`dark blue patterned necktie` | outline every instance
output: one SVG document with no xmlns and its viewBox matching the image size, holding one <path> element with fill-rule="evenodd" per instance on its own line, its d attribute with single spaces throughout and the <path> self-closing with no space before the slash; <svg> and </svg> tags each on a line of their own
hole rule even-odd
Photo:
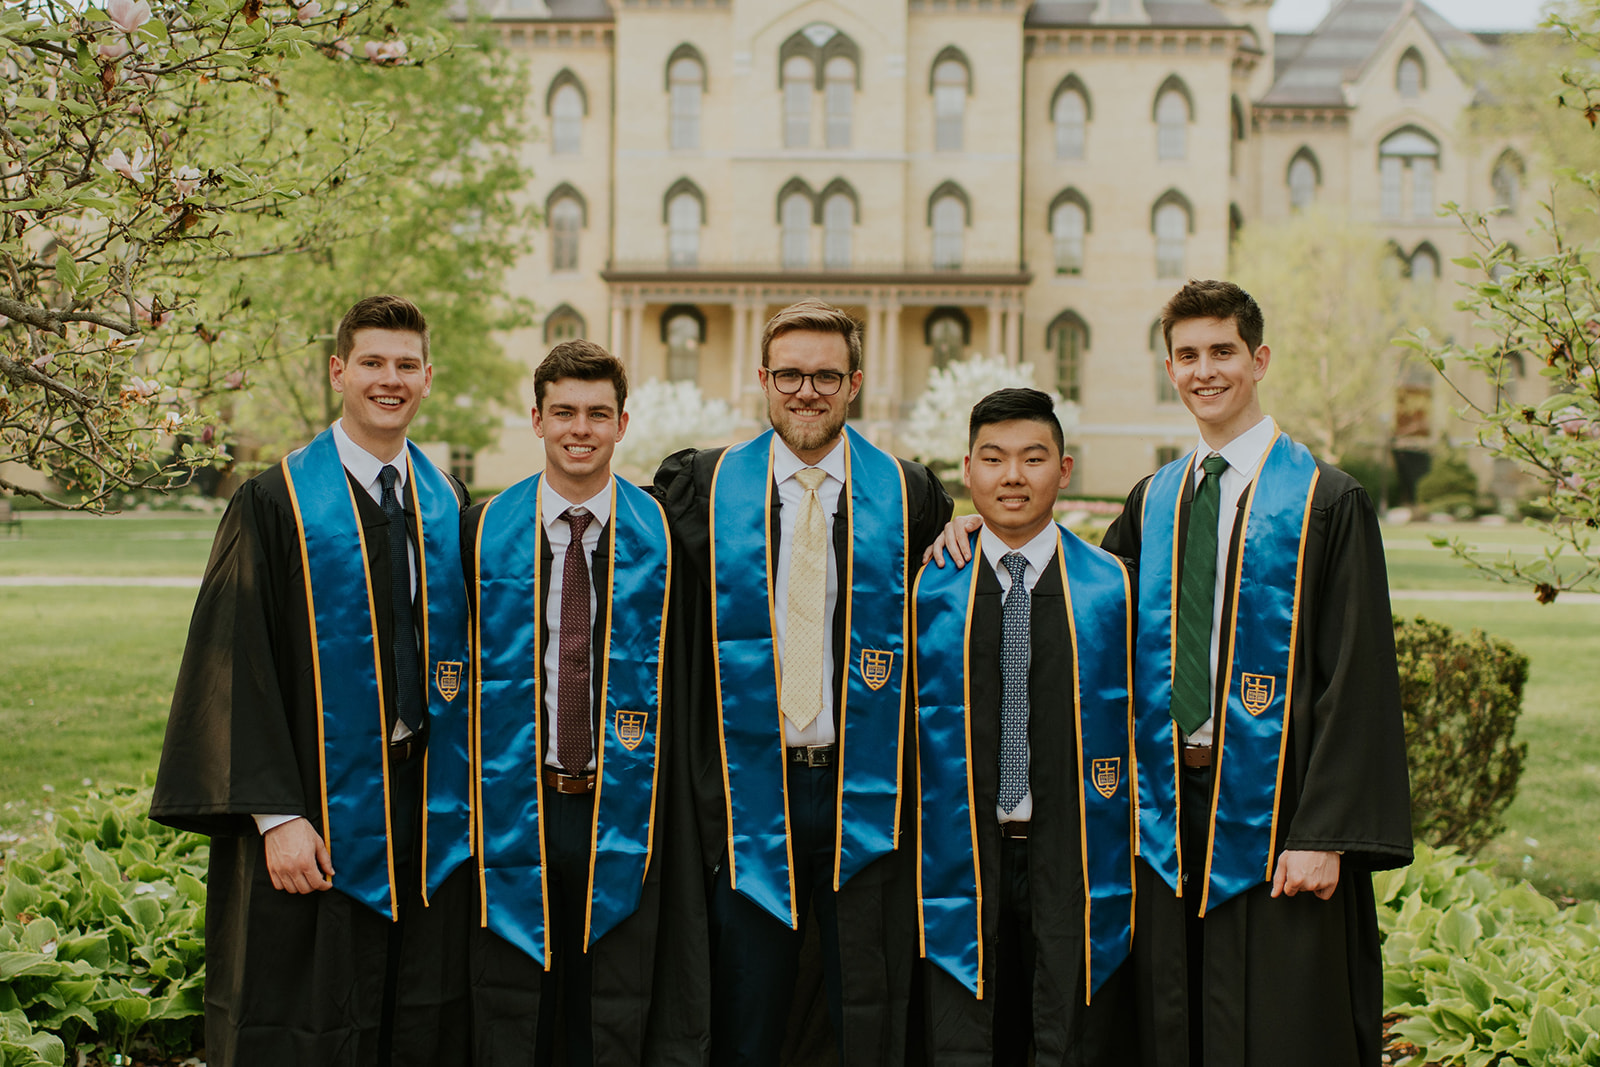
<svg viewBox="0 0 1600 1067">
<path fill-rule="evenodd" d="M 1196 490 L 1190 510 L 1184 553 L 1174 648 L 1173 690 L 1170 711 L 1172 719 L 1186 735 L 1194 735 L 1211 716 L 1211 670 L 1210 641 L 1215 612 L 1215 589 L 1220 503 L 1220 478 L 1229 466 L 1224 458 L 1214 453 L 1203 461 L 1204 474 Z"/>
<path fill-rule="evenodd" d="M 379 474 L 382 488 L 381 505 L 388 520 L 393 630 L 393 654 L 397 688 L 396 707 L 399 719 L 414 734 L 423 729 L 423 717 L 419 692 L 416 636 L 412 613 L 410 564 L 408 549 L 409 539 L 403 509 L 395 490 L 399 472 L 393 465 L 386 465 Z"/>
<path fill-rule="evenodd" d="M 1027 560 L 1021 553 L 1010 552 L 1000 559 L 1010 576 L 1011 585 L 1003 604 L 1001 657 L 1002 661 L 1002 694 L 1001 713 L 999 806 L 1009 815 L 1028 792 L 1028 675 L 1030 652 L 1030 594 L 1024 582 Z"/>
</svg>

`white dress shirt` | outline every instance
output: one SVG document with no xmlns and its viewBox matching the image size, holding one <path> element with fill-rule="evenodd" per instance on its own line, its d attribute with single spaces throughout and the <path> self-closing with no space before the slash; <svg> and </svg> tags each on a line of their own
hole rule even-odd
<svg viewBox="0 0 1600 1067">
<path fill-rule="evenodd" d="M 381 504 L 382 491 L 381 474 L 383 467 L 391 465 L 396 468 L 399 476 L 394 489 L 403 501 L 403 493 L 408 477 L 408 468 L 405 459 L 406 447 L 403 441 L 399 451 L 388 460 L 376 457 L 352 440 L 342 426 L 342 418 L 330 427 L 342 465 L 366 491 L 374 502 Z M 259 832 L 263 834 L 279 825 L 300 817 L 299 815 L 253 815 Z M 417 591 L 418 571 L 415 547 L 407 537 L 411 593 L 414 600 Z M 391 740 L 396 743 L 411 735 L 413 731 L 397 718 Z"/>
<path fill-rule="evenodd" d="M 1002 593 L 1002 603 L 1010 591 L 1012 583 L 1009 571 L 1001 561 L 1002 557 L 1014 551 L 1022 553 L 1027 562 L 1023 580 L 1026 588 L 1031 594 L 1043 572 L 1054 561 L 1058 540 L 1055 522 L 1051 522 L 1019 549 L 1013 549 L 987 528 L 983 529 L 980 539 L 980 551 L 999 581 Z M 1011 812 L 1007 813 L 997 803 L 996 811 L 999 822 L 1025 822 L 1031 820 L 1032 800 L 1031 786 Z M 1031 671 L 1031 642 L 1024 651 Z"/>
<path fill-rule="evenodd" d="M 570 503 L 543 478 L 539 487 L 540 519 L 552 551 L 549 590 L 545 614 L 548 640 L 544 656 L 545 676 L 544 691 L 547 725 L 546 765 L 561 769 L 557 746 L 559 675 L 563 577 L 566 555 L 571 545 L 571 525 L 560 517 L 569 508 L 575 507 L 589 511 L 593 518 L 584 531 L 581 548 L 589 565 L 590 578 L 589 635 L 586 643 L 590 649 L 591 691 L 594 668 L 592 634 L 598 604 L 593 565 L 594 554 L 610 516 L 612 482 L 609 478 L 603 490 L 579 504 Z M 597 766 L 594 752 L 591 702 L 591 758 L 586 768 L 592 772 Z"/>
<path fill-rule="evenodd" d="M 1220 476 L 1219 485 L 1220 494 L 1217 536 L 1217 560 L 1212 623 L 1209 648 L 1210 686 L 1208 691 L 1214 716 L 1225 590 L 1228 578 L 1228 563 L 1239 498 L 1254 478 L 1274 438 L 1276 426 L 1270 416 L 1264 418 L 1218 450 L 1213 450 L 1203 439 L 1199 442 L 1194 480 L 1196 488 L 1204 474 L 1201 462 L 1211 454 L 1220 454 L 1230 465 Z M 1213 717 L 1209 717 L 1188 739 L 1190 744 L 1211 745 L 1213 738 Z"/>
<path fill-rule="evenodd" d="M 835 678 L 833 624 L 838 596 L 838 564 L 834 547 L 834 522 L 847 472 L 845 445 L 842 435 L 835 447 L 815 465 L 827 474 L 817 491 L 826 521 L 827 564 L 824 612 L 823 681 L 821 707 L 815 719 L 803 729 L 784 719 L 785 744 L 789 747 L 832 744 L 837 739 L 834 720 Z M 807 467 L 776 435 L 773 442 L 773 475 L 780 499 L 779 540 L 773 597 L 774 641 L 781 664 L 786 630 L 787 589 L 794 531 L 806 490 L 793 475 Z"/>
</svg>

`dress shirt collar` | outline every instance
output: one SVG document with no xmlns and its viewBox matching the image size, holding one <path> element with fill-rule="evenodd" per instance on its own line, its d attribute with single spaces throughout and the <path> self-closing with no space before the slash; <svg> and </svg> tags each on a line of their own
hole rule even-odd
<svg viewBox="0 0 1600 1067">
<path fill-rule="evenodd" d="M 1273 441 L 1276 429 L 1274 421 L 1269 417 L 1264 417 L 1261 421 L 1239 435 L 1219 449 L 1213 449 L 1202 438 L 1198 445 L 1198 458 L 1194 469 L 1197 483 L 1203 472 L 1199 461 L 1214 453 L 1220 454 L 1228 462 L 1230 470 L 1248 481 L 1254 477 L 1256 471 Z"/>
<path fill-rule="evenodd" d="M 793 452 L 781 438 L 775 435 L 773 451 L 773 476 L 776 483 L 780 484 L 811 464 L 806 464 Z M 814 465 L 842 485 L 846 483 L 847 466 L 842 433 L 832 450 Z"/>
<path fill-rule="evenodd" d="M 343 428 L 341 418 L 332 425 L 333 436 L 342 464 L 356 478 L 357 482 L 371 492 L 373 486 L 377 484 L 383 467 L 389 465 L 396 467 L 399 475 L 396 485 L 397 493 L 407 484 L 408 466 L 405 460 L 406 449 L 404 443 L 395 455 L 387 460 L 376 457 L 351 439 Z M 373 492 L 374 498 L 378 496 L 378 492 Z"/>
<path fill-rule="evenodd" d="M 979 541 L 985 558 L 998 576 L 1004 574 L 1009 582 L 1009 574 L 1001 561 L 1002 557 L 1013 551 L 1019 551 L 1027 560 L 1034 582 L 1040 576 L 1053 559 L 1057 549 L 1058 534 L 1056 524 L 1052 521 L 1019 549 L 1012 549 L 985 527 Z"/>
<path fill-rule="evenodd" d="M 539 485 L 541 520 L 548 532 L 568 508 L 576 506 L 585 508 L 595 518 L 591 528 L 598 530 L 608 522 L 614 476 L 608 479 L 604 488 L 586 501 L 576 503 L 568 501 L 552 486 L 548 478 L 542 478 Z"/>
</svg>

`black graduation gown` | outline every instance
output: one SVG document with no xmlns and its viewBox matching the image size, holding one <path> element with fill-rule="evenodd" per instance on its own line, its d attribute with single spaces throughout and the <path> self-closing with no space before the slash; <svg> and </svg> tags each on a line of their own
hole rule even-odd
<svg viewBox="0 0 1600 1067">
<path fill-rule="evenodd" d="M 220 523 L 197 602 L 173 700 L 151 810 L 156 822 L 212 836 L 207 889 L 206 1050 L 212 1067 L 367 1065 L 386 1063 L 427 1067 L 465 1063 L 468 1045 L 464 938 L 471 899 L 471 881 L 460 871 L 423 907 L 415 852 L 421 793 L 421 757 L 390 764 L 400 922 L 395 922 L 335 889 L 300 896 L 273 889 L 252 813 L 304 815 L 322 834 L 316 698 L 304 576 L 296 526 L 282 466 L 273 466 L 239 487 Z M 373 575 L 389 574 L 388 524 L 382 508 L 352 481 Z M 372 582 L 390 724 L 394 723 L 390 582 Z M 380 1048 L 380 1031 L 391 1016 L 393 1052 Z M 392 1001 L 385 993 L 391 969 L 398 975 Z"/>
<path fill-rule="evenodd" d="M 1075 665 L 1058 565 L 1051 563 L 1031 592 L 1031 651 L 1029 681 L 1029 782 L 1034 807 L 1028 830 L 1028 882 L 1036 955 L 1033 982 L 1034 1063 L 1039 1066 L 1121 1064 L 1132 1019 L 1125 987 L 1126 963 L 1101 986 L 1091 1005 L 1085 1005 L 1084 899 L 1075 725 L 1071 700 Z M 970 657 L 971 726 L 974 808 L 978 812 L 979 864 L 986 891 L 982 901 L 985 991 L 997 989 L 1001 838 L 997 810 L 1001 688 L 1002 590 L 993 570 L 980 552 L 972 613 Z M 988 1067 L 993 1061 L 995 998 L 979 999 L 935 963 L 925 963 L 930 1060 L 936 1064 Z"/>
<path fill-rule="evenodd" d="M 658 812 L 662 813 L 638 910 L 590 947 L 592 1035 L 595 1067 L 700 1063 L 701 1053 L 689 1028 L 668 1009 L 671 999 L 653 1007 L 658 936 L 663 905 L 664 872 L 669 871 L 666 909 L 673 922 L 704 932 L 704 897 L 697 882 L 686 882 L 681 872 L 699 876 L 693 838 L 672 832 L 673 767 L 669 759 L 674 735 L 663 729 L 658 736 Z M 537 1038 L 540 1002 L 549 973 L 522 950 L 474 921 L 470 951 L 475 1067 L 502 1067 L 531 1064 Z M 478 529 L 484 505 L 475 505 L 463 514 L 461 544 L 470 605 L 476 613 L 478 593 L 474 581 Z M 669 626 L 661 722 L 671 723 L 676 626 Z M 553 552 L 544 540 L 540 598 L 548 604 Z M 608 568 L 591 567 L 595 595 L 602 604 L 608 593 Z M 594 713 L 598 737 L 603 672 L 592 671 Z M 664 958 L 660 988 L 669 989 L 681 962 Z M 594 627 L 591 644 L 596 663 L 604 657 L 605 632 Z M 608 550 L 616 527 L 607 522 L 595 557 Z M 546 627 L 540 635 L 540 674 L 549 637 Z M 558 1040 L 555 1056 L 561 1062 L 562 1046 Z M 631 627 L 631 620 L 619 619 L 620 626 Z"/>
<path fill-rule="evenodd" d="M 681 451 L 665 459 L 655 475 L 655 490 L 672 524 L 686 610 L 679 616 L 685 669 L 679 672 L 680 730 L 676 758 L 685 764 L 683 801 L 693 806 L 690 816 L 699 843 L 703 884 L 725 877 L 727 831 L 718 723 L 714 651 L 710 628 L 710 493 L 712 477 L 723 449 Z M 915 958 L 915 820 L 905 807 L 898 851 L 869 865 L 841 888 L 837 900 L 846 1047 L 854 1064 L 893 1065 L 907 1061 L 907 1032 Z M 920 464 L 899 459 L 904 474 L 908 521 L 906 561 L 908 598 L 923 549 L 939 535 L 954 507 L 937 476 Z M 802 957 L 784 1063 L 832 1062 L 826 1006 L 819 990 L 820 966 L 808 950 Z M 679 975 L 683 985 L 675 991 L 676 1007 L 709 1035 L 710 981 L 706 946 L 692 947 L 693 964 Z M 845 680 L 845 631 L 841 598 L 833 625 L 835 709 Z M 902 782 L 915 782 L 915 724 L 908 714 Z M 832 530 L 836 559 L 849 553 L 850 533 L 841 508 Z M 773 492 L 768 536 L 778 538 L 778 493 Z"/>
<path fill-rule="evenodd" d="M 1285 850 L 1341 851 L 1340 884 L 1328 902 L 1306 893 L 1272 899 L 1268 881 L 1208 911 L 1204 921 L 1204 1059 L 1210 1064 L 1266 1067 L 1289 1059 L 1304 1067 L 1378 1067 L 1381 1061 L 1382 949 L 1370 873 L 1409 864 L 1412 857 L 1408 775 L 1387 579 L 1379 527 L 1369 496 L 1350 475 L 1318 461 L 1320 474 L 1309 513 L 1302 595 L 1302 632 L 1296 653 L 1275 856 Z M 1185 914 L 1187 905 L 1141 860 L 1138 873 L 1134 966 L 1143 1064 L 1182 1067 L 1189 1062 Z M 1108 551 L 1137 559 L 1147 478 L 1131 491 L 1125 509 L 1102 541 Z M 1244 523 L 1235 521 L 1229 567 L 1237 562 Z M 1192 484 L 1187 487 L 1179 524 L 1186 531 Z"/>
</svg>

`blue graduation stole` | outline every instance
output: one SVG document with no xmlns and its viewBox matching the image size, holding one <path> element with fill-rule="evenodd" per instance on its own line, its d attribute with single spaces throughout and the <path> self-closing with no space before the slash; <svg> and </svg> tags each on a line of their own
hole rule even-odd
<svg viewBox="0 0 1600 1067">
<path fill-rule="evenodd" d="M 1068 698 L 1076 726 L 1081 858 L 1085 898 L 1086 1001 L 1128 955 L 1132 935 L 1133 853 L 1132 769 L 1123 774 L 1123 759 L 1132 763 L 1132 596 L 1127 571 L 1119 560 L 1059 526 L 1056 564 L 1060 570 L 1074 665 L 1074 689 Z M 919 811 L 922 831 L 918 875 L 921 952 L 982 1000 L 984 963 L 978 825 L 995 812 L 974 810 L 969 663 L 973 596 L 981 566 L 976 535 L 970 545 L 974 564 L 964 569 L 923 567 L 916 588 Z"/>
<path fill-rule="evenodd" d="M 1272 876 L 1287 718 L 1292 703 L 1307 520 L 1319 472 L 1309 451 L 1278 430 L 1246 493 L 1242 509 L 1245 526 L 1242 548 L 1226 578 L 1232 589 L 1232 613 L 1223 619 L 1218 667 L 1227 704 L 1214 715 L 1213 806 L 1200 915 Z M 1170 718 L 1179 561 L 1178 520 L 1186 484 L 1193 479 L 1194 452 L 1158 471 L 1148 484 L 1144 501 L 1140 568 L 1136 682 L 1140 855 L 1181 896 L 1180 733 Z"/>
<path fill-rule="evenodd" d="M 730 885 L 792 928 L 798 928 L 790 853 L 783 718 L 779 705 L 779 666 L 772 613 L 777 546 L 768 542 L 774 431 L 725 450 L 713 475 L 710 510 L 713 619 L 719 721 L 729 832 Z M 846 426 L 848 485 L 840 501 L 851 530 L 850 556 L 840 560 L 839 594 L 847 623 L 846 684 L 837 711 L 839 793 L 834 889 L 874 860 L 898 848 L 907 636 L 906 512 L 904 476 L 899 463 Z"/>
<path fill-rule="evenodd" d="M 298 531 L 309 609 L 318 715 L 321 813 L 327 847 L 338 874 L 338 888 L 367 906 L 396 918 L 395 865 L 389 830 L 388 732 L 385 719 L 382 662 L 363 525 L 331 428 L 282 461 Z M 459 521 L 460 503 L 449 480 L 415 445 L 407 441 L 407 489 L 417 518 L 419 587 L 425 609 L 420 613 L 419 660 L 426 672 L 429 719 L 435 726 L 465 714 L 465 700 L 458 702 L 467 647 L 465 588 L 460 578 Z"/>
<path fill-rule="evenodd" d="M 541 776 L 548 744 L 541 646 L 547 608 L 541 595 L 545 534 L 539 511 L 539 474 L 497 495 L 480 513 L 475 552 L 478 611 L 472 626 L 474 725 L 470 745 L 475 824 L 471 827 L 479 871 L 482 923 L 549 970 L 551 960 Z M 665 515 L 653 498 L 622 478 L 614 478 L 610 517 L 593 561 L 608 572 L 607 599 L 599 605 L 596 621 L 606 635 L 601 670 L 604 702 L 596 750 L 597 774 L 584 945 L 586 950 L 636 911 L 653 852 L 663 656 L 671 575 L 670 541 Z"/>
</svg>

